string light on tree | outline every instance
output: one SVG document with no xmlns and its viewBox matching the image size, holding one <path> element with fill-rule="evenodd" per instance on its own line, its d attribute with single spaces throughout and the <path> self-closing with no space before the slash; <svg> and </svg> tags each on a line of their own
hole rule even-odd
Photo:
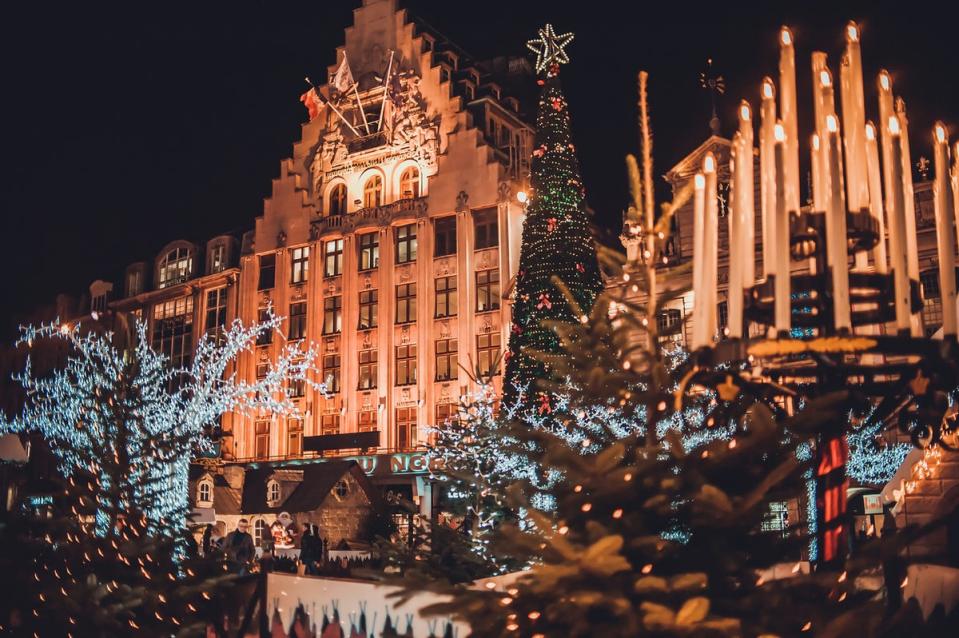
<svg viewBox="0 0 959 638">
<path fill-rule="evenodd" d="M 569 58 L 564 48 L 573 40 L 574 34 L 570 32 L 560 35 L 555 34 L 553 26 L 547 22 L 544 28 L 538 30 L 539 38 L 527 41 L 527 48 L 536 54 L 535 68 L 537 73 L 542 73 L 547 70 L 554 64 L 564 64 L 569 62 Z"/>
</svg>

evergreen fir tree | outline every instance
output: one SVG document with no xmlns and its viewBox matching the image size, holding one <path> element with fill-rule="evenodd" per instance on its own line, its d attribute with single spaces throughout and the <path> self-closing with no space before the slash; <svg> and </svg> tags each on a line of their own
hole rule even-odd
<svg viewBox="0 0 959 638">
<path fill-rule="evenodd" d="M 555 36 L 547 25 L 542 44 L 551 54 L 545 61 L 549 71 L 538 81 L 543 86 L 539 98 L 534 145 L 531 161 L 531 190 L 523 232 L 504 387 L 504 404 L 515 404 L 545 415 L 551 410 L 550 399 L 537 385 L 537 380 L 550 377 L 553 358 L 563 356 L 557 334 L 544 321 L 578 322 L 583 312 L 589 311 L 603 286 L 584 201 L 585 192 L 571 136 L 569 108 L 559 78 L 559 61 L 566 61 L 561 45 L 573 36 Z M 563 281 L 576 303 L 572 305 L 556 286 L 556 280 Z M 545 62 L 541 59 L 537 65 L 539 71 Z M 581 312 L 573 310 L 577 304 Z"/>
</svg>

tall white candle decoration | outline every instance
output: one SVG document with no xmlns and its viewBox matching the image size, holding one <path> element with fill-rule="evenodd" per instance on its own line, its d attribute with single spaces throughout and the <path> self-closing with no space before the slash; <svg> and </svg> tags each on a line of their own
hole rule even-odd
<svg viewBox="0 0 959 638">
<path fill-rule="evenodd" d="M 744 100 L 740 103 L 739 116 L 739 132 L 741 139 L 740 160 L 737 165 L 741 173 L 740 179 L 744 185 L 737 196 L 737 206 L 741 209 L 743 258 L 744 264 L 743 278 L 745 286 L 751 286 L 756 282 L 755 267 L 755 239 L 754 176 L 753 129 L 751 109 L 749 103 Z"/>
<path fill-rule="evenodd" d="M 742 135 L 737 132 L 733 138 L 730 151 L 729 171 L 731 176 L 731 187 L 729 192 L 728 217 L 728 254 L 727 333 L 731 338 L 742 337 L 744 270 L 744 258 L 741 207 L 739 203 L 746 185 L 742 182 L 740 165 L 745 163 L 745 154 L 742 148 Z"/>
<path fill-rule="evenodd" d="M 911 156 L 908 133 L 908 122 L 905 101 L 900 97 L 895 100 L 895 109 L 900 125 L 900 139 L 902 156 L 903 186 L 905 201 L 907 239 L 906 243 L 909 274 L 912 279 L 918 280 L 919 273 L 914 192 L 913 188 Z"/>
<path fill-rule="evenodd" d="M 779 101 L 780 109 L 779 116 L 783 123 L 786 137 L 784 149 L 785 153 L 785 191 L 787 211 L 797 213 L 800 209 L 800 179 L 797 112 L 797 99 L 795 53 L 793 34 L 789 28 L 784 26 L 780 31 L 779 88 Z"/>
<path fill-rule="evenodd" d="M 840 69 L 840 80 L 842 103 L 843 138 L 846 161 L 846 188 L 848 208 L 851 212 L 858 213 L 869 209 L 869 191 L 866 161 L 865 116 L 862 67 L 859 28 L 855 22 L 849 22 L 846 27 L 846 48 Z M 858 252 L 855 257 L 857 270 L 865 270 L 868 266 L 868 255 L 864 252 Z"/>
<path fill-rule="evenodd" d="M 763 248 L 763 273 L 766 278 L 775 271 L 774 254 L 775 221 L 776 217 L 774 158 L 774 131 L 776 120 L 775 87 L 772 80 L 767 77 L 763 79 L 761 97 L 760 148 L 761 196 Z"/>
<path fill-rule="evenodd" d="M 717 292 L 718 276 L 718 165 L 713 153 L 708 152 L 704 158 L 703 165 L 703 173 L 705 177 L 705 231 L 704 240 L 705 266 L 703 271 L 705 288 L 705 305 L 706 319 L 705 326 L 707 343 L 711 342 L 717 330 L 717 310 L 718 296 Z"/>
<path fill-rule="evenodd" d="M 775 145 L 774 150 L 774 163 L 776 191 L 776 232 L 773 244 L 775 254 L 774 311 L 774 323 L 777 337 L 789 333 L 791 325 L 790 256 L 789 212 L 785 193 L 786 187 L 785 148 L 786 136 L 785 127 L 778 121 L 774 128 Z"/>
<path fill-rule="evenodd" d="M 707 315 L 706 311 L 707 295 L 704 274 L 706 255 L 704 249 L 704 240 L 706 232 L 705 225 L 705 178 L 700 172 L 694 176 L 694 238 L 693 261 L 693 285 L 694 297 L 692 346 L 694 350 L 709 345 L 709 338 L 706 331 Z"/>
<path fill-rule="evenodd" d="M 851 311 L 849 290 L 846 212 L 843 196 L 842 179 L 842 163 L 838 120 L 832 112 L 826 116 L 826 132 L 824 154 L 827 158 L 826 163 L 827 171 L 825 177 L 830 196 L 827 202 L 826 224 L 827 246 L 832 248 L 833 260 L 831 266 L 834 318 L 834 325 L 837 330 L 851 330 Z"/>
<path fill-rule="evenodd" d="M 906 249 L 905 201 L 902 174 L 902 148 L 900 142 L 900 126 L 898 118 L 890 114 L 884 127 L 882 140 L 884 161 L 883 165 L 887 196 L 886 203 L 890 232 L 889 249 L 891 266 L 893 270 L 896 319 L 896 328 L 901 335 L 910 333 L 911 316 L 909 279 L 907 266 Z"/>
<path fill-rule="evenodd" d="M 875 127 L 871 122 L 867 122 L 865 126 L 866 154 L 867 173 L 869 185 L 869 209 L 871 214 L 878 222 L 877 232 L 879 239 L 873 251 L 873 256 L 876 272 L 885 274 L 888 270 L 886 246 L 886 228 L 884 213 L 877 135 Z"/>
<path fill-rule="evenodd" d="M 953 238 L 955 231 L 955 212 L 952 200 L 952 188 L 950 183 L 948 154 L 949 146 L 945 125 L 941 122 L 935 122 L 933 137 L 935 181 L 933 187 L 938 252 L 940 288 L 943 317 L 943 335 L 955 337 L 957 332 L 956 300 L 955 253 L 953 246 Z"/>
<path fill-rule="evenodd" d="M 821 86 L 822 72 L 826 67 L 827 55 L 823 52 L 817 51 L 812 53 L 811 60 L 813 83 L 814 114 L 813 125 L 814 132 L 818 135 L 822 145 L 825 129 L 825 118 L 826 112 L 823 102 L 823 95 Z M 824 184 L 820 183 L 820 188 L 815 188 L 814 182 L 813 199 L 813 209 L 818 212 L 826 211 L 827 193 Z M 821 178 L 824 174 L 825 159 L 819 152 L 818 157 L 818 171 Z M 816 153 L 812 158 L 816 160 Z"/>
<path fill-rule="evenodd" d="M 954 214 L 957 219 L 959 219 L 959 142 L 956 142 L 953 152 L 953 162 L 951 174 L 951 181 L 953 194 Z M 957 240 L 959 240 L 959 224 L 956 225 Z"/>
<path fill-rule="evenodd" d="M 825 205 L 820 206 L 815 203 L 823 198 L 823 194 L 825 190 L 822 179 L 821 139 L 818 133 L 814 133 L 810 139 L 810 157 L 813 195 L 814 201 L 813 206 L 814 210 L 821 212 L 825 210 Z"/>
</svg>

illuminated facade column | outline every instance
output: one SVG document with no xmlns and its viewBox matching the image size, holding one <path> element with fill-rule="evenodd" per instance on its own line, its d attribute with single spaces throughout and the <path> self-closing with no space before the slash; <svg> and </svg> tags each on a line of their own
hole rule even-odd
<svg viewBox="0 0 959 638">
<path fill-rule="evenodd" d="M 394 263 L 393 228 L 388 225 L 378 231 L 380 236 L 379 248 L 380 254 L 379 270 L 378 341 L 378 353 L 381 360 L 378 364 L 377 392 L 379 399 L 377 418 L 377 427 L 380 432 L 380 447 L 393 447 L 395 437 L 391 426 L 393 419 L 393 376 L 394 354 L 393 350 L 395 289 L 394 280 Z"/>
<path fill-rule="evenodd" d="M 418 253 L 416 263 L 417 298 L 416 336 L 417 350 L 417 379 L 415 400 L 417 401 L 417 443 L 425 445 L 427 441 L 427 425 L 433 425 L 434 415 L 431 410 L 435 375 L 433 354 L 434 344 L 432 338 L 434 332 L 433 319 L 433 305 L 434 289 L 433 264 L 434 248 L 433 225 L 429 217 L 416 220 L 417 229 Z"/>
<path fill-rule="evenodd" d="M 470 369 L 470 361 L 475 361 L 473 330 L 475 305 L 474 250 L 475 241 L 472 216 L 468 207 L 464 204 L 459 206 L 456 213 L 457 225 L 457 261 L 458 313 L 457 317 L 459 358 L 465 368 Z M 457 376 L 459 381 L 457 393 L 463 388 L 472 386 L 468 373 L 461 368 Z"/>
<path fill-rule="evenodd" d="M 356 234 L 351 233 L 343 235 L 342 291 L 343 311 L 343 319 L 341 341 L 341 392 L 343 399 L 341 409 L 345 407 L 345 413 L 340 416 L 340 432 L 355 432 L 357 428 L 358 392 L 358 359 L 359 343 L 358 339 L 359 299 L 358 256 L 356 246 Z"/>
<path fill-rule="evenodd" d="M 316 382 L 323 382 L 322 361 L 323 346 L 322 335 L 323 308 L 322 299 L 322 260 L 321 256 L 322 242 L 315 240 L 310 243 L 309 268 L 309 275 L 307 285 L 307 324 L 305 340 L 307 344 L 313 344 L 320 351 L 317 364 L 320 368 L 316 373 Z M 320 435 L 320 418 L 323 395 L 317 390 L 308 386 L 307 391 L 309 413 L 305 414 L 304 431 L 304 436 Z"/>
</svg>

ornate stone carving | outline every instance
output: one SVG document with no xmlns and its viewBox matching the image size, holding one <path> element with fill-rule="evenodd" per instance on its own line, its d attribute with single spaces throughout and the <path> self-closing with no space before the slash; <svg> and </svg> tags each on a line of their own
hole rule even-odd
<svg viewBox="0 0 959 638">
<path fill-rule="evenodd" d="M 372 288 L 372 278 L 371 274 L 367 273 L 364 276 L 363 280 L 363 284 L 364 288 L 368 290 L 368 289 Z"/>
<path fill-rule="evenodd" d="M 452 263 L 450 259 L 443 259 L 436 262 L 436 275 L 440 276 L 444 276 L 449 275 L 452 271 L 451 267 Z"/>
<path fill-rule="evenodd" d="M 403 345 L 410 344 L 411 332 L 409 327 L 410 326 L 406 325 L 402 327 L 400 335 L 400 343 Z"/>
<path fill-rule="evenodd" d="M 504 203 L 509 202 L 512 196 L 512 188 L 509 182 L 504 181 L 499 184 L 497 192 L 498 196 L 498 203 Z"/>
<path fill-rule="evenodd" d="M 450 337 L 450 326 L 448 321 L 444 321 L 439 323 L 439 333 L 440 337 L 445 339 Z"/>
<path fill-rule="evenodd" d="M 362 340 L 363 338 L 362 345 L 363 349 L 368 349 L 372 348 L 373 336 L 373 331 L 367 330 L 362 333 L 363 335 Z"/>
<path fill-rule="evenodd" d="M 287 235 L 285 231 L 281 229 L 278 233 L 277 238 L 277 247 L 285 247 L 287 239 Z"/>
<path fill-rule="evenodd" d="M 461 190 L 457 195 L 456 200 L 456 211 L 459 212 L 466 211 L 468 208 L 469 195 L 465 190 Z"/>
</svg>

